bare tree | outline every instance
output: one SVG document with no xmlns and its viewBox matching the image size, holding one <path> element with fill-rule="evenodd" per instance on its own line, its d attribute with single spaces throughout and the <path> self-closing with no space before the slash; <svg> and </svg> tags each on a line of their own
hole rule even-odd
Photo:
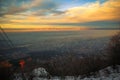
<svg viewBox="0 0 120 80">
<path fill-rule="evenodd" d="M 110 64 L 115 65 L 120 64 L 120 31 L 119 33 L 115 35 L 112 37 L 108 47 L 108 54 L 110 62 Z"/>
</svg>

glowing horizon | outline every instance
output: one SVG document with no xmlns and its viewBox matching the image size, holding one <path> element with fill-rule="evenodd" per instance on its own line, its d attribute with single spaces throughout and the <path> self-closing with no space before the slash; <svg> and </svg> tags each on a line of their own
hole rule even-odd
<svg viewBox="0 0 120 80">
<path fill-rule="evenodd" d="M 28 28 L 22 27 L 24 28 L 19 27 L 21 28 L 12 27 L 12 28 L 5 27 L 3 28 L 5 32 L 31 32 L 44 31 L 74 31 L 83 30 L 87 30 L 90 28 L 82 27 L 68 27 L 64 26 L 66 27 L 62 26 L 58 26 L 60 27 L 56 26 L 55 27 L 53 26 L 46 26 L 39 28 L 40 27 L 36 28 L 32 27 Z"/>
</svg>

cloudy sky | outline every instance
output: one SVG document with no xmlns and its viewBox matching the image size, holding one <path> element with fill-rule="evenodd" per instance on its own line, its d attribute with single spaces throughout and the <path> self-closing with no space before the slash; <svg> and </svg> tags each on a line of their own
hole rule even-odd
<svg viewBox="0 0 120 80">
<path fill-rule="evenodd" d="M 119 12 L 120 6 L 120 0 L 0 0 L 0 24 L 4 29 L 13 31 L 18 30 L 26 31 L 29 30 L 39 31 L 40 30 L 77 30 L 94 28 L 109 29 L 119 29 L 120 27 L 120 10 Z"/>
</svg>

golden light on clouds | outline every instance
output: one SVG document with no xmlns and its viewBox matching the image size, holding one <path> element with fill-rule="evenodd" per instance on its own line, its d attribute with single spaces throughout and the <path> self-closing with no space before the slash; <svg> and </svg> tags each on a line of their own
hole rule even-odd
<svg viewBox="0 0 120 80">
<path fill-rule="evenodd" d="M 120 5 L 119 7 L 120 1 L 118 0 L 110 0 L 104 3 L 105 4 L 100 4 L 98 1 L 94 3 L 84 4 L 86 5 L 71 8 L 66 11 L 66 12 L 61 15 L 50 15 L 46 17 L 47 16 L 34 16 L 36 15 L 27 16 L 27 17 L 24 21 L 23 19 L 23 22 L 36 22 L 41 23 L 41 22 L 44 23 L 52 23 L 57 22 L 55 23 L 69 22 L 67 23 L 72 22 L 84 22 L 89 21 L 104 20 L 119 20 L 120 16 L 119 17 L 120 11 L 119 13 Z M 22 22 L 22 21 L 22 20 L 12 20 L 13 22 L 16 21 L 14 22 L 18 21 L 16 22 Z"/>
<path fill-rule="evenodd" d="M 77 22 L 88 22 L 93 21 L 108 20 L 119 20 L 120 18 L 120 11 L 119 13 L 120 5 L 119 7 L 120 1 L 118 0 L 114 1 L 116 0 L 108 0 L 110 1 L 103 3 L 105 4 L 99 4 L 101 3 L 97 2 L 90 4 L 92 3 L 83 6 L 71 8 L 66 12 L 66 15 L 68 15 L 68 19 L 72 19 L 76 21 Z"/>
<path fill-rule="evenodd" d="M 114 21 L 120 21 L 120 10 L 119 12 L 120 6 L 120 0 L 108 0 L 102 4 L 101 5 L 99 1 L 87 3 L 83 5 L 70 8 L 66 10 L 62 13 L 58 14 L 48 13 L 50 14 L 43 15 L 39 14 L 38 16 L 38 13 L 43 12 L 39 10 L 35 12 L 34 11 L 32 12 L 33 11 L 25 12 L 20 12 L 22 13 L 11 15 L 13 14 L 7 14 L 0 18 L 1 19 L 0 21 L 3 22 L 3 21 L 5 22 L 0 24 L 5 26 L 2 27 L 5 28 L 26 28 L 30 29 L 31 28 L 35 28 L 35 30 L 39 29 L 39 31 L 41 27 L 41 30 L 45 30 L 46 27 L 46 30 L 50 30 L 53 29 L 54 31 L 55 27 L 58 31 L 58 29 L 63 30 L 67 30 L 67 29 L 73 30 L 71 29 L 76 30 L 76 29 L 78 30 L 82 28 L 77 26 L 75 28 L 73 25 L 72 29 L 70 26 L 69 29 L 68 28 L 68 26 L 62 26 L 62 28 L 61 29 L 61 25 L 53 25 L 51 24 L 60 23 L 82 23 L 96 21 L 108 21 L 106 20 L 111 21 L 111 20 Z M 37 4 L 38 0 L 35 0 L 33 5 L 30 5 L 30 7 L 34 7 L 36 6 L 35 4 Z M 27 9 L 28 7 L 28 5 L 22 5 L 22 8 Z M 83 28 L 86 29 L 86 28 L 87 27 Z M 45 11 L 44 9 L 43 11 Z"/>
</svg>

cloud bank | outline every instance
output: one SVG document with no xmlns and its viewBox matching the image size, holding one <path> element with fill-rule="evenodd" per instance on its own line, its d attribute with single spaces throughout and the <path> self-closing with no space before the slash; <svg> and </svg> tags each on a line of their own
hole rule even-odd
<svg viewBox="0 0 120 80">
<path fill-rule="evenodd" d="M 96 22 L 113 21 L 115 22 L 116 21 L 119 26 L 120 18 L 120 10 L 119 12 L 120 6 L 120 0 L 108 0 L 103 3 L 100 3 L 98 0 L 94 2 L 90 2 L 83 5 L 81 5 L 63 10 L 59 9 L 59 4 L 56 2 L 52 0 L 32 0 L 28 2 L 25 2 L 25 0 L 23 0 L 23 2 L 18 6 L 14 4 L 15 5 L 11 5 L 8 7 L 2 6 L 0 9 L 1 9 L 0 16 L 0 23 L 3 25 L 9 24 L 14 25 L 25 25 L 23 26 L 27 25 L 38 26 L 44 25 L 48 25 L 52 26 L 53 25 L 64 24 L 68 24 L 67 27 L 70 24 L 72 24 L 72 26 L 77 26 L 75 25 L 77 24 L 81 24 L 91 22 Z M 14 3 L 16 3 L 15 1 Z M 77 25 L 78 26 L 80 25 Z"/>
</svg>

